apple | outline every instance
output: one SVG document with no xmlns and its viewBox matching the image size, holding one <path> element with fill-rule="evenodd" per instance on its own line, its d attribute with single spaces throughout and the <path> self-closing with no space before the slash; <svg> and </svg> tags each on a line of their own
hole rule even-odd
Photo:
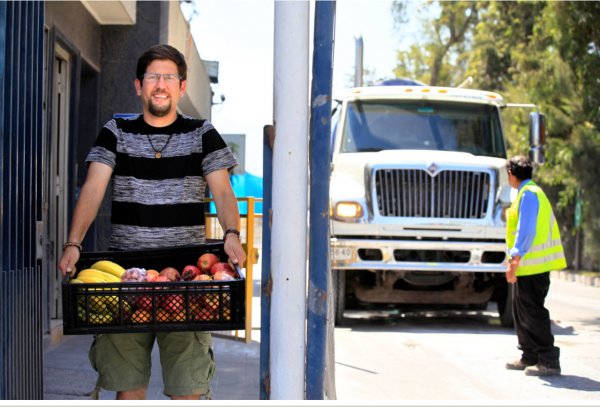
<svg viewBox="0 0 600 407">
<path fill-rule="evenodd" d="M 213 276 L 219 271 L 229 271 L 233 277 L 235 274 L 234 270 L 230 267 L 228 263 L 224 262 L 219 262 L 217 263 L 216 263 L 211 267 L 210 272 Z"/>
<path fill-rule="evenodd" d="M 231 272 L 227 270 L 220 270 L 215 273 L 213 277 L 215 281 L 230 281 L 235 279 L 233 272 Z"/>
<path fill-rule="evenodd" d="M 182 280 L 186 281 L 190 281 L 194 279 L 197 276 L 201 274 L 201 270 L 197 267 L 193 265 L 186 265 L 183 270 L 181 276 Z"/>
<path fill-rule="evenodd" d="M 219 262 L 219 259 L 215 254 L 211 253 L 204 253 L 198 258 L 197 263 L 197 267 L 204 273 L 208 274 L 211 270 L 211 269 L 214 265 L 215 264 Z"/>
<path fill-rule="evenodd" d="M 150 269 L 146 271 L 146 281 L 148 282 L 152 282 L 156 281 L 159 276 L 159 272 L 158 271 L 153 269 Z"/>
</svg>

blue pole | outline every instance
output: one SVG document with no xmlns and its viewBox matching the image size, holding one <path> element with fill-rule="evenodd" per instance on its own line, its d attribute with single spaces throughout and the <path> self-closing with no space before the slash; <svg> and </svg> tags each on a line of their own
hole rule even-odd
<svg viewBox="0 0 600 407">
<path fill-rule="evenodd" d="M 323 400 L 325 396 L 325 381 L 326 367 L 332 370 L 333 366 L 327 366 L 327 316 L 328 296 L 331 292 L 328 282 L 328 276 L 330 272 L 329 201 L 330 150 L 331 114 L 334 24 L 336 1 L 321 1 L 315 1 L 313 69 L 311 99 L 310 138 L 309 152 L 310 178 L 310 207 L 309 256 L 309 277 L 307 323 L 306 392 L 306 400 Z"/>
<path fill-rule="evenodd" d="M 270 224 L 272 204 L 272 166 L 274 135 L 273 126 L 266 125 L 263 130 L 264 141 L 263 148 L 263 201 L 262 252 L 261 275 L 261 324 L 260 347 L 260 380 L 259 387 L 261 400 L 270 400 L 270 394 L 270 316 L 271 294 L 271 231 Z"/>
</svg>

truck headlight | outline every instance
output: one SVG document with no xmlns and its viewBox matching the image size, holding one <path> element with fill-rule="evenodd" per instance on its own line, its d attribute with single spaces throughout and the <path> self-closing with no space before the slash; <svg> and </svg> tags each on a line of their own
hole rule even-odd
<svg viewBox="0 0 600 407">
<path fill-rule="evenodd" d="M 355 221 L 363 216 L 363 211 L 362 207 L 359 203 L 355 202 L 339 202 L 335 204 L 333 216 L 337 219 L 345 221 Z"/>
</svg>

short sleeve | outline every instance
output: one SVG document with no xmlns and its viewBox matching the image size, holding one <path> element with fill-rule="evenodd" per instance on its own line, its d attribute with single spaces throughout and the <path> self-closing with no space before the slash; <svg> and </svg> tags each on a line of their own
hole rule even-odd
<svg viewBox="0 0 600 407">
<path fill-rule="evenodd" d="M 224 169 L 228 170 L 239 164 L 232 152 L 216 129 L 207 121 L 205 121 L 202 127 L 202 169 L 204 176 L 205 176 L 217 170 Z"/>
<path fill-rule="evenodd" d="M 98 136 L 94 145 L 86 158 L 86 163 L 95 162 L 100 162 L 110 166 L 110 167 L 114 169 L 116 164 L 117 142 L 117 138 L 116 133 L 118 130 L 115 120 L 111 120 L 103 127 Z"/>
</svg>

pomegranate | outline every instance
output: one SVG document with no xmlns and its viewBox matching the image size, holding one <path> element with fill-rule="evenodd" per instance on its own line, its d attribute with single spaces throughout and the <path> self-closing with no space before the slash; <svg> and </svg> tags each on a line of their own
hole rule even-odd
<svg viewBox="0 0 600 407">
<path fill-rule="evenodd" d="M 215 273 L 213 277 L 215 281 L 230 281 L 235 279 L 234 274 L 232 271 L 224 270 L 220 270 Z"/>
<path fill-rule="evenodd" d="M 201 272 L 199 268 L 193 265 L 186 265 L 183 270 L 181 275 L 181 279 L 185 281 L 190 281 L 194 279 L 197 276 L 201 274 Z"/>
<path fill-rule="evenodd" d="M 151 282 L 152 282 L 156 281 L 159 276 L 158 270 L 150 269 L 146 271 L 146 281 Z"/>
<path fill-rule="evenodd" d="M 165 267 L 159 274 L 162 276 L 166 276 L 169 280 L 170 281 L 179 281 L 181 278 L 180 274 L 178 270 L 172 267 Z"/>
<path fill-rule="evenodd" d="M 193 281 L 205 281 L 212 280 L 212 279 L 209 275 L 205 274 L 201 274 L 196 276 L 193 278 Z"/>
</svg>

